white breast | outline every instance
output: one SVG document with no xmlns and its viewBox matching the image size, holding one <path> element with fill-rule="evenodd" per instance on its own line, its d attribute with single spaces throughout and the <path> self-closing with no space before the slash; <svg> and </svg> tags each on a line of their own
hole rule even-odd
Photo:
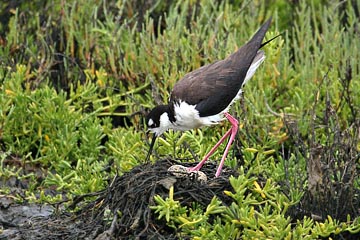
<svg viewBox="0 0 360 240">
<path fill-rule="evenodd" d="M 180 130 L 183 131 L 210 125 L 216 124 L 224 118 L 214 115 L 216 116 L 202 117 L 199 116 L 199 112 L 195 109 L 195 105 L 190 105 L 183 101 L 179 101 L 181 102 L 175 103 L 174 108 L 175 117 L 176 121 L 172 124 L 172 128 L 176 130 Z"/>
</svg>

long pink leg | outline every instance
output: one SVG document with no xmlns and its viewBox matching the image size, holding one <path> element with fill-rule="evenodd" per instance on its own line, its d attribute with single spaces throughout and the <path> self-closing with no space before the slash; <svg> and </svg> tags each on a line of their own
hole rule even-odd
<svg viewBox="0 0 360 240">
<path fill-rule="evenodd" d="M 231 145 L 235 137 L 238 127 L 238 121 L 228 113 L 223 114 L 229 121 L 232 125 L 232 126 L 215 145 L 203 159 L 202 161 L 198 163 L 195 167 L 187 169 L 190 171 L 196 171 L 200 170 L 203 165 L 225 139 L 230 135 L 230 138 L 221 161 L 215 176 L 217 177 L 220 175 L 222 167 L 223 167 L 224 161 Z"/>
<path fill-rule="evenodd" d="M 222 168 L 224 164 L 225 160 L 231 145 L 235 138 L 236 134 L 238 130 L 238 122 L 234 117 L 227 113 L 225 113 L 226 118 L 227 118 L 232 125 L 231 130 L 230 128 L 231 132 L 230 138 L 225 149 L 225 151 L 223 155 L 220 163 L 215 175 L 215 177 L 217 177 L 221 174 Z"/>
<path fill-rule="evenodd" d="M 209 152 L 195 167 L 187 169 L 189 170 L 187 171 L 196 171 L 200 170 L 203 165 L 208 159 L 215 151 L 219 146 L 231 133 L 231 129 L 227 131 L 223 136 L 215 145 Z"/>
</svg>

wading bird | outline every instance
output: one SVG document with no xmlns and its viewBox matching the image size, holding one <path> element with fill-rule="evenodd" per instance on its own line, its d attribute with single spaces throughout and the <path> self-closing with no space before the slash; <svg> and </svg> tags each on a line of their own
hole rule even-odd
<svg viewBox="0 0 360 240">
<path fill-rule="evenodd" d="M 203 165 L 225 139 L 230 136 L 229 140 L 226 147 L 215 175 L 217 177 L 220 175 L 224 162 L 238 129 L 238 121 L 228 113 L 229 108 L 241 95 L 243 86 L 254 74 L 256 70 L 265 59 L 265 55 L 263 51 L 259 49 L 275 38 L 263 43 L 262 42 L 271 22 L 271 18 L 265 22 L 249 41 L 235 52 L 225 59 L 203 66 L 187 74 L 175 84 L 167 105 L 160 105 L 153 108 L 146 118 L 146 123 L 149 130 L 154 134 L 146 160 L 148 160 L 152 151 L 156 138 L 169 129 L 184 131 L 205 126 L 217 124 L 226 118 L 231 123 L 231 127 L 203 159 L 194 167 L 188 169 L 188 171 L 199 171 Z"/>
</svg>

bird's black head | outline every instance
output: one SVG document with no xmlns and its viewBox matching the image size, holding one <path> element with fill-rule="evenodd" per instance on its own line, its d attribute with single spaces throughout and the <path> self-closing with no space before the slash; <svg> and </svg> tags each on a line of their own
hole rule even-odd
<svg viewBox="0 0 360 240">
<path fill-rule="evenodd" d="M 154 133 L 154 134 L 146 160 L 147 161 L 149 160 L 155 141 L 157 137 L 170 128 L 171 124 L 169 115 L 170 115 L 169 105 L 159 105 L 151 110 L 149 114 L 146 117 L 146 124 L 148 128 L 148 130 Z"/>
<path fill-rule="evenodd" d="M 152 132 L 157 136 L 161 135 L 164 132 L 169 128 L 169 109 L 168 105 L 159 105 L 151 110 L 149 114 L 148 114 L 146 118 L 146 122 L 148 129 Z"/>
</svg>

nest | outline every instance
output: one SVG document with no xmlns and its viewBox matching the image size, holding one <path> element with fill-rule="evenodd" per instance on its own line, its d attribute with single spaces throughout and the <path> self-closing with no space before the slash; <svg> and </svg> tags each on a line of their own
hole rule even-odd
<svg viewBox="0 0 360 240">
<path fill-rule="evenodd" d="M 231 199 L 224 194 L 224 190 L 231 190 L 229 177 L 238 175 L 235 171 L 225 167 L 220 177 L 214 177 L 218 164 L 210 162 L 204 165 L 201 170 L 208 178 L 206 182 L 198 181 L 193 173 L 185 176 L 175 176 L 167 171 L 170 166 L 177 164 L 185 166 L 193 166 L 194 164 L 186 164 L 167 159 L 158 161 L 154 164 L 146 164 L 138 166 L 121 176 L 117 176 L 111 180 L 107 188 L 99 192 L 77 197 L 72 206 L 81 209 L 74 213 L 64 213 L 44 218 L 32 219 L 31 224 L 25 225 L 19 233 L 23 236 L 18 239 L 31 237 L 31 239 L 124 239 L 177 239 L 175 230 L 167 226 L 164 220 L 159 220 L 149 206 L 155 206 L 154 196 L 159 195 L 165 198 L 169 196 L 169 187 L 174 185 L 174 199 L 180 201 L 181 205 L 191 207 L 194 201 L 205 208 L 215 195 L 225 204 L 231 204 Z M 96 197 L 92 202 L 85 201 L 89 196 Z"/>
</svg>

